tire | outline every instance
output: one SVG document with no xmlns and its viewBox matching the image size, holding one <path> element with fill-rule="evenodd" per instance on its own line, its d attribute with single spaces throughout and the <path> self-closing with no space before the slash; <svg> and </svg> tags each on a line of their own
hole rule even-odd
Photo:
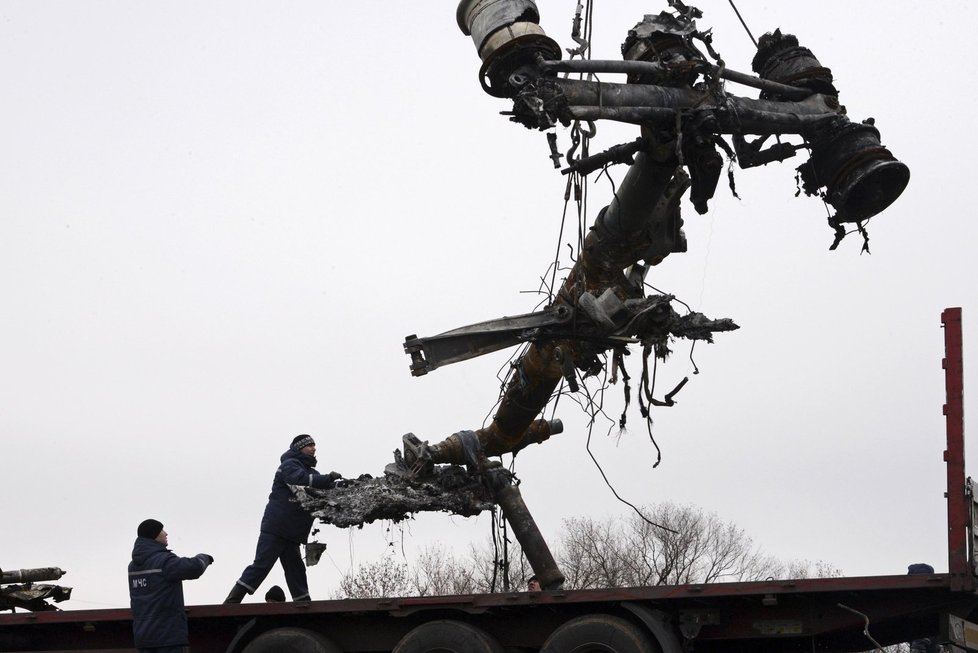
<svg viewBox="0 0 978 653">
<path fill-rule="evenodd" d="M 391 653 L 503 653 L 503 648 L 494 638 L 480 629 L 463 622 L 448 620 L 439 620 L 423 624 L 408 632 L 399 642 Z"/>
<path fill-rule="evenodd" d="M 272 630 L 263 633 L 250 642 L 242 651 L 242 653 L 342 653 L 341 649 L 324 636 L 316 632 L 300 628 L 285 627 Z"/>
<path fill-rule="evenodd" d="M 660 653 L 661 649 L 654 640 L 641 628 L 622 618 L 603 614 L 592 614 L 574 619 L 560 626 L 548 637 L 539 653 Z"/>
</svg>

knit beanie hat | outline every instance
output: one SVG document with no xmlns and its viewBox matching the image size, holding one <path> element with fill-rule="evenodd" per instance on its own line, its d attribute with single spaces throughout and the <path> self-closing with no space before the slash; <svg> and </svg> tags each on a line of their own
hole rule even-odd
<svg viewBox="0 0 978 653">
<path fill-rule="evenodd" d="M 138 536 L 151 539 L 155 539 L 163 529 L 163 524 L 155 519 L 147 519 L 140 523 L 137 530 Z"/>
<path fill-rule="evenodd" d="M 314 445 L 315 442 L 311 436 L 306 434 L 302 434 L 295 437 L 291 443 L 290 448 L 296 451 L 300 451 L 307 446 Z"/>
<path fill-rule="evenodd" d="M 285 596 L 284 592 L 282 588 L 276 585 L 274 585 L 266 592 L 265 597 L 265 602 L 285 602 Z"/>
</svg>

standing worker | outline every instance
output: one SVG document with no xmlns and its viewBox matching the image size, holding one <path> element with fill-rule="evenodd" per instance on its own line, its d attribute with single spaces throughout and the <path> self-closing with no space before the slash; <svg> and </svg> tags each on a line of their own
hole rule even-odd
<svg viewBox="0 0 978 653">
<path fill-rule="evenodd" d="M 139 524 L 128 570 L 135 647 L 141 652 L 164 653 L 181 653 L 187 650 L 188 640 L 188 628 L 183 596 L 182 581 L 199 578 L 213 561 L 213 557 L 202 553 L 190 558 L 180 557 L 167 549 L 168 535 L 163 529 L 162 523 L 153 519 L 148 519 Z"/>
<path fill-rule="evenodd" d="M 245 596 L 254 593 L 270 572 L 276 561 L 280 561 L 285 575 L 287 585 L 294 602 L 310 600 L 306 571 L 299 550 L 299 545 L 306 542 L 313 523 L 313 518 L 295 502 L 289 485 L 305 486 L 329 490 L 341 476 L 337 473 L 321 474 L 314 468 L 317 463 L 315 442 L 311 436 L 303 434 L 295 437 L 289 448 L 280 458 L 281 463 L 276 472 L 261 524 L 254 562 L 245 569 L 223 603 L 240 603 Z"/>
</svg>

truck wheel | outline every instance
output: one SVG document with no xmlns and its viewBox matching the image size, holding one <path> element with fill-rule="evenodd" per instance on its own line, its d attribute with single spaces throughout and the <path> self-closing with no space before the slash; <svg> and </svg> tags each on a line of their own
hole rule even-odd
<svg viewBox="0 0 978 653">
<path fill-rule="evenodd" d="M 494 638 L 480 629 L 463 622 L 448 620 L 438 620 L 423 624 L 413 629 L 403 637 L 391 653 L 503 653 L 503 648 Z"/>
<path fill-rule="evenodd" d="M 611 615 L 595 614 L 576 618 L 558 627 L 548 638 L 539 653 L 660 653 L 660 649 L 642 629 L 628 621 Z"/>
<path fill-rule="evenodd" d="M 243 649 L 242 653 L 342 653 L 342 650 L 323 635 L 307 629 L 287 627 L 279 628 L 263 633 L 254 639 Z"/>
</svg>

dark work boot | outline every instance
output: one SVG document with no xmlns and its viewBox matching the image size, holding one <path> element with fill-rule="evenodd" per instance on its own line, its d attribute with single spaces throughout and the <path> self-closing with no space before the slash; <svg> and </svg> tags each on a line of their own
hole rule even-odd
<svg viewBox="0 0 978 653">
<path fill-rule="evenodd" d="M 240 603 L 244 597 L 248 595 L 247 590 L 241 585 L 236 583 L 223 603 L 226 604 L 235 604 Z"/>
</svg>

